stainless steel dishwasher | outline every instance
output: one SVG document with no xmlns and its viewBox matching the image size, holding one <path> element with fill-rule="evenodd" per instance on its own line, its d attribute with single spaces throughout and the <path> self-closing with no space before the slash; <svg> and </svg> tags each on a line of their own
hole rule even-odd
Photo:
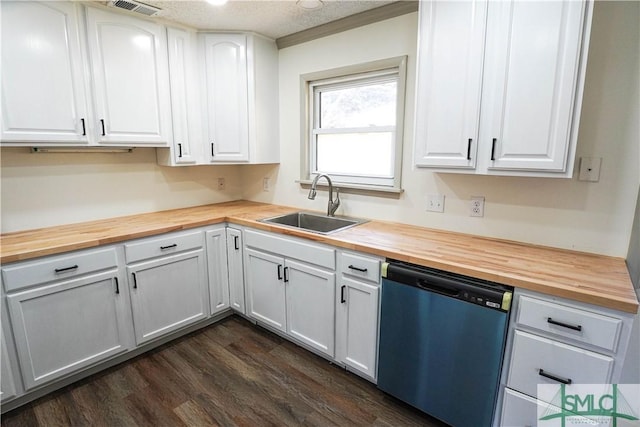
<svg viewBox="0 0 640 427">
<path fill-rule="evenodd" d="M 391 260 L 383 264 L 378 373 L 378 388 L 455 427 L 491 427 L 498 389 L 513 288 L 490 282 Z"/>
</svg>

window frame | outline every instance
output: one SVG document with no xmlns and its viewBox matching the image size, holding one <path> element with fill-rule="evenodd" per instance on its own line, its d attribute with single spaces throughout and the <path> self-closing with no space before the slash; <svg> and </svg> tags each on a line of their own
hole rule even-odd
<svg viewBox="0 0 640 427">
<path fill-rule="evenodd" d="M 392 132 L 393 152 L 393 177 L 385 176 L 329 173 L 335 183 L 340 187 L 391 193 L 401 193 L 402 157 L 404 137 L 404 126 L 407 56 L 403 56 L 301 75 L 301 101 L 303 108 L 301 116 L 302 143 L 301 152 L 301 184 L 308 184 L 318 172 L 314 170 L 317 158 L 317 144 L 316 135 L 355 132 L 373 133 L 378 132 Z M 397 82 L 395 126 L 362 127 L 330 129 L 323 129 L 315 127 L 320 118 L 319 97 L 315 96 L 317 88 L 332 89 L 356 87 L 360 81 L 363 84 L 392 79 Z"/>
</svg>

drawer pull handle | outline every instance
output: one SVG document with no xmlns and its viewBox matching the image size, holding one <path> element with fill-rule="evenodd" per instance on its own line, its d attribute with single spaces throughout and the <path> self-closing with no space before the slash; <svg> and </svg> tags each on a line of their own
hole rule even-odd
<svg viewBox="0 0 640 427">
<path fill-rule="evenodd" d="M 283 267 L 280 263 L 277 267 L 278 280 L 282 280 L 283 279 L 282 274 L 282 267 Z"/>
<path fill-rule="evenodd" d="M 345 297 L 345 293 L 346 285 L 343 285 L 341 288 L 341 303 L 345 303 L 346 302 Z"/>
<path fill-rule="evenodd" d="M 238 236 L 234 236 L 234 246 L 235 250 L 239 250 L 239 238 Z"/>
<path fill-rule="evenodd" d="M 362 268 L 356 267 L 352 265 L 349 265 L 348 268 L 352 270 L 355 270 L 361 272 L 366 272 L 369 270 L 366 268 Z"/>
<path fill-rule="evenodd" d="M 574 325 L 568 324 L 554 320 L 548 316 L 547 321 L 548 323 L 577 331 L 582 331 L 582 326 L 580 325 Z"/>
<path fill-rule="evenodd" d="M 56 274 L 60 273 L 67 272 L 78 269 L 80 267 L 77 265 L 73 265 L 73 266 L 62 268 L 58 268 L 54 270 Z"/>
<path fill-rule="evenodd" d="M 133 283 L 133 288 L 136 289 L 137 289 L 137 282 L 136 273 L 132 273 Z"/>
<path fill-rule="evenodd" d="M 84 136 L 86 135 L 86 131 L 85 120 L 84 118 L 81 118 L 82 130 L 82 135 Z"/>
<path fill-rule="evenodd" d="M 178 152 L 179 150 L 178 157 L 181 158 L 182 158 L 182 144 L 180 143 L 176 144 L 178 145 Z"/>
<path fill-rule="evenodd" d="M 106 136 L 105 127 L 105 123 L 104 119 L 100 119 L 102 134 L 102 136 Z"/>
<path fill-rule="evenodd" d="M 539 375 L 558 382 L 565 384 L 571 384 L 572 380 L 569 378 L 565 379 L 552 374 L 545 372 L 543 369 L 539 369 Z"/>
<path fill-rule="evenodd" d="M 493 138 L 492 140 L 491 157 L 491 161 L 495 161 L 495 150 L 496 146 L 497 138 Z"/>
<path fill-rule="evenodd" d="M 211 157 L 215 157 L 214 147 L 214 143 L 211 143 Z"/>
<path fill-rule="evenodd" d="M 289 282 L 289 274 L 288 276 L 289 267 L 285 267 L 284 270 L 284 281 L 285 283 Z"/>
<path fill-rule="evenodd" d="M 471 154 L 472 138 L 470 138 L 468 139 L 467 156 L 467 160 L 471 160 Z"/>
<path fill-rule="evenodd" d="M 120 293 L 119 289 L 119 285 L 118 278 L 116 277 L 114 277 L 114 280 L 116 289 L 115 293 L 118 294 Z"/>
<path fill-rule="evenodd" d="M 177 247 L 177 243 L 176 245 L 175 243 L 170 245 L 165 246 L 161 246 L 160 248 L 161 250 L 165 250 Z"/>
</svg>

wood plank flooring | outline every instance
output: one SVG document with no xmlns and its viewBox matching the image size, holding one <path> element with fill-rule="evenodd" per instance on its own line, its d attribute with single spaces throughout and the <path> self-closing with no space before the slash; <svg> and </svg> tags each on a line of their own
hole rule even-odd
<svg viewBox="0 0 640 427">
<path fill-rule="evenodd" d="M 237 316 L 232 316 L 218 323 L 169 343 L 152 351 L 60 390 L 2 416 L 1 427 L 24 426 L 267 426 L 417 426 L 442 427 L 441 423 L 381 392 L 372 384 L 285 340 Z"/>
</svg>

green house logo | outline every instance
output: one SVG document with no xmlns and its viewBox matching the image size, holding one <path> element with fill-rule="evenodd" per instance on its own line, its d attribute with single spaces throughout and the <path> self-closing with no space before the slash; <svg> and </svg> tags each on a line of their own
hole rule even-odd
<svg viewBox="0 0 640 427">
<path fill-rule="evenodd" d="M 623 425 L 640 425 L 640 423 L 628 423 L 628 422 L 639 421 L 638 414 L 640 407 L 640 387 L 636 384 L 627 385 L 589 384 L 578 384 L 570 385 L 561 384 L 557 385 L 538 385 L 538 398 L 547 403 L 539 403 L 538 412 L 539 426 L 558 426 L 562 427 L 586 425 L 591 426 L 605 426 L 618 427 L 618 422 L 622 420 L 628 421 Z"/>
</svg>

